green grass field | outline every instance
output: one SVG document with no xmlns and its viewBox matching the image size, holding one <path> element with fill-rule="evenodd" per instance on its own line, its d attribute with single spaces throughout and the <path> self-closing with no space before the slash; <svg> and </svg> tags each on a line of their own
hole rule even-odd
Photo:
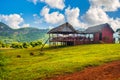
<svg viewBox="0 0 120 80">
<path fill-rule="evenodd" d="M 83 45 L 67 47 L 57 48 L 50 48 L 52 49 L 46 48 L 43 53 L 45 54 L 40 54 L 40 52 L 39 48 L 25 49 L 0 49 L 0 53 L 6 58 L 6 63 L 4 66 L 5 70 L 2 74 L 2 76 L 1 80 L 33 80 L 38 78 L 42 80 L 43 80 L 48 77 L 50 77 L 61 74 L 66 74 L 81 70 L 85 68 L 86 67 L 93 66 L 97 66 L 102 64 L 108 62 L 116 60 L 120 60 L 120 44 L 94 44 L 90 45 Z M 29 55 L 32 51 L 33 55 Z"/>
</svg>

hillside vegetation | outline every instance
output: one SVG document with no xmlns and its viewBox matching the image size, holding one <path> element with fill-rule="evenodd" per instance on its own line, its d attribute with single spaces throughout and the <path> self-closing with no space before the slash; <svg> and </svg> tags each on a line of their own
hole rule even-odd
<svg viewBox="0 0 120 80">
<path fill-rule="evenodd" d="M 3 80 L 35 80 L 33 79 L 43 80 L 49 77 L 55 76 L 55 75 L 72 73 L 78 71 L 82 70 L 86 67 L 93 66 L 97 66 L 102 64 L 108 62 L 116 60 L 120 60 L 120 44 L 92 44 L 90 45 L 83 45 L 67 47 L 51 48 L 46 48 L 41 54 L 40 52 L 40 48 L 22 49 L 2 49 L 0 50 L 0 54 L 1 54 L 6 57 L 8 62 L 6 63 L 8 64 L 4 65 L 6 68 L 7 69 L 6 74 L 3 74 L 2 79 Z"/>
<path fill-rule="evenodd" d="M 27 42 L 16 42 L 8 43 L 10 44 L 0 41 L 0 48 L 15 48 L 19 49 L 26 48 L 30 48 L 40 46 L 42 45 L 42 41 L 40 40 L 35 40 L 37 41 Z"/>
<path fill-rule="evenodd" d="M 13 29 L 11 28 L 7 25 L 1 22 L 0 23 L 0 41 L 6 42 L 7 43 L 14 42 L 18 41 L 16 42 L 28 42 L 35 41 L 36 40 L 45 38 L 46 34 L 48 30 L 49 29 L 39 29 L 30 27 L 17 29 Z"/>
</svg>

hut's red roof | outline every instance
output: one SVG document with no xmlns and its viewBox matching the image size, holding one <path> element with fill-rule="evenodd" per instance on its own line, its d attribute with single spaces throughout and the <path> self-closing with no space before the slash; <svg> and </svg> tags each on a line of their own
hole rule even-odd
<svg viewBox="0 0 120 80">
<path fill-rule="evenodd" d="M 85 33 L 92 33 L 101 32 L 104 27 L 106 27 L 110 28 L 113 33 L 115 32 L 113 30 L 108 23 L 104 23 L 106 24 L 95 25 L 97 26 L 90 27 L 85 30 Z"/>
</svg>

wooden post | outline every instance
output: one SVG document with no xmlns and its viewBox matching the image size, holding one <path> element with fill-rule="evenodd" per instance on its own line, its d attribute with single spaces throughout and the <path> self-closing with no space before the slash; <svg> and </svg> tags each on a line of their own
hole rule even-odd
<svg viewBox="0 0 120 80">
<path fill-rule="evenodd" d="M 50 46 L 50 32 L 49 34 L 49 48 Z"/>
<path fill-rule="evenodd" d="M 75 44 L 75 34 L 73 34 L 74 36 L 74 46 Z"/>
<path fill-rule="evenodd" d="M 118 31 L 118 36 L 119 34 L 118 41 L 120 44 L 120 31 Z"/>
<path fill-rule="evenodd" d="M 59 37 L 58 39 L 58 33 L 57 36 L 57 48 L 58 46 L 58 41 Z"/>
<path fill-rule="evenodd" d="M 90 45 L 91 41 L 90 35 L 89 33 L 88 42 Z"/>
<path fill-rule="evenodd" d="M 83 44 L 85 44 L 85 40 L 86 34 L 84 34 L 83 40 Z"/>
<path fill-rule="evenodd" d="M 77 42 L 79 40 L 78 33 L 77 35 Z"/>
</svg>

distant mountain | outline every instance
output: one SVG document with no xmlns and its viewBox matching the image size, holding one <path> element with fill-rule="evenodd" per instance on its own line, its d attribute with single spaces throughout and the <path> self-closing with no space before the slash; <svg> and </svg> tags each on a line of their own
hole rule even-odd
<svg viewBox="0 0 120 80">
<path fill-rule="evenodd" d="M 1 22 L 0 23 L 0 36 L 10 36 L 10 34 L 11 34 L 15 31 L 12 29 L 7 25 Z"/>
<path fill-rule="evenodd" d="M 1 22 L 0 23 L 0 31 L 3 30 L 1 31 L 5 30 L 9 31 L 12 30 L 9 26 Z"/>
<path fill-rule="evenodd" d="M 15 41 L 22 42 L 28 42 L 40 39 L 44 38 L 46 34 L 48 31 L 48 29 L 39 29 L 30 27 L 17 29 L 13 29 L 11 28 L 7 25 L 1 22 L 0 23 L 0 40 L 4 41 L 5 42 L 11 42 Z"/>
</svg>

